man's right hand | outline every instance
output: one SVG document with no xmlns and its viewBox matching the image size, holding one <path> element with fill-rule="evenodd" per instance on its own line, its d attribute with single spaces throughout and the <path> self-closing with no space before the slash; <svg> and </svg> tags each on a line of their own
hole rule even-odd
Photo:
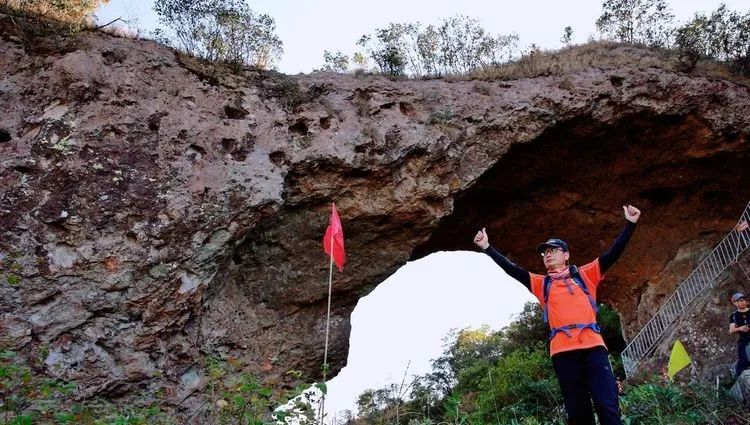
<svg viewBox="0 0 750 425">
<path fill-rule="evenodd" d="M 487 236 L 486 232 L 486 228 L 481 228 L 483 229 L 479 231 L 474 238 L 474 243 L 483 250 L 486 250 L 489 246 L 488 236 Z"/>
</svg>

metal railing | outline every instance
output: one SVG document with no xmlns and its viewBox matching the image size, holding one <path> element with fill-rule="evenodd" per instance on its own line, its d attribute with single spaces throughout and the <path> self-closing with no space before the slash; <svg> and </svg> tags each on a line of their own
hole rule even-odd
<svg viewBox="0 0 750 425">
<path fill-rule="evenodd" d="M 716 278 L 750 246 L 750 229 L 739 231 L 739 225 L 744 221 L 750 223 L 750 203 L 748 203 L 737 225 L 703 260 L 685 280 L 679 284 L 674 293 L 666 300 L 658 311 L 629 343 L 622 353 L 622 359 L 625 371 L 627 377 L 631 377 L 636 371 L 640 363 L 659 343 L 695 299 L 708 287 L 712 287 Z"/>
</svg>

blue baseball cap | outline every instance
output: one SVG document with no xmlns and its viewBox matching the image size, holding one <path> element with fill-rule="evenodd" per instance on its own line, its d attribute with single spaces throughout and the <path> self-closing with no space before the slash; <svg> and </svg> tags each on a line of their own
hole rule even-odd
<svg viewBox="0 0 750 425">
<path fill-rule="evenodd" d="M 568 252 L 568 247 L 567 243 L 560 239 L 552 238 L 541 244 L 536 249 L 538 253 L 543 253 L 546 249 L 551 248 L 562 248 L 564 252 Z"/>
<path fill-rule="evenodd" d="M 738 301 L 740 299 L 746 299 L 746 298 L 745 294 L 741 292 L 736 292 L 738 293 L 733 294 L 731 299 L 734 302 Z"/>
</svg>

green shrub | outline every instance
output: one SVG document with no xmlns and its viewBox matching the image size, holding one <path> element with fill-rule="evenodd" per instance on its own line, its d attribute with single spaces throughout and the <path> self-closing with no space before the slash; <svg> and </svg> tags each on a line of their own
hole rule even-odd
<svg viewBox="0 0 750 425">
<path fill-rule="evenodd" d="M 206 369 L 208 373 L 209 381 L 203 393 L 206 400 L 206 416 L 212 423 L 225 424 L 233 424 L 237 423 L 259 425 L 271 422 L 281 424 L 292 423 L 303 425 L 314 423 L 314 413 L 311 403 L 312 399 L 310 395 L 302 395 L 309 386 L 300 386 L 292 390 L 277 394 L 271 387 L 265 386 L 255 377 L 251 374 L 246 372 L 244 365 L 233 359 L 223 359 L 216 357 L 212 357 L 207 360 Z M 301 395 L 303 396 L 294 403 L 293 409 L 286 411 L 274 410 L 278 407 Z"/>
<path fill-rule="evenodd" d="M 9 273 L 6 278 L 6 281 L 9 285 L 14 286 L 18 286 L 21 282 L 21 278 L 17 275 L 13 273 Z"/>
<path fill-rule="evenodd" d="M 275 20 L 268 15 L 254 13 L 244 1 L 236 0 L 157 0 L 154 9 L 158 15 L 161 23 L 167 27 L 167 31 L 157 30 L 154 35 L 157 40 L 171 44 L 187 53 L 210 61 L 230 64 L 238 69 L 244 64 L 263 69 L 271 68 L 283 51 L 282 42 L 275 33 Z"/>
<path fill-rule="evenodd" d="M 91 22 L 93 17 L 93 13 L 102 5 L 108 3 L 108 0 L 0 0 L 0 10 L 12 11 L 20 14 L 25 17 L 31 17 L 42 20 L 55 22 L 69 25 L 72 29 L 79 30 Z"/>
<path fill-rule="evenodd" d="M 715 389 L 694 383 L 688 386 L 683 386 L 657 380 L 652 381 L 628 388 L 626 394 L 620 398 L 624 421 L 625 425 L 647 423 L 656 425 L 691 424 L 705 424 L 724 423 L 732 418 L 738 419 L 746 416 L 741 406 L 722 393 L 717 394 Z"/>
<path fill-rule="evenodd" d="M 478 403 L 478 408 L 473 417 L 486 423 L 507 423 L 529 419 L 545 422 L 554 422 L 562 419 L 562 399 L 559 388 L 546 347 L 539 345 L 532 348 L 516 350 L 501 358 L 497 364 L 483 380 Z"/>
<path fill-rule="evenodd" d="M 79 404 L 75 399 L 76 383 L 47 377 L 34 371 L 26 358 L 11 350 L 0 351 L 0 424 L 72 424 L 111 425 L 170 425 L 182 422 L 159 409 L 158 392 L 151 404 L 119 406 L 106 400 L 91 399 Z M 210 358 L 206 365 L 209 382 L 202 395 L 205 399 L 204 408 L 196 412 L 196 418 L 211 424 L 263 424 L 268 423 L 281 424 L 294 423 L 300 425 L 313 424 L 314 415 L 309 398 L 302 397 L 289 411 L 275 411 L 276 407 L 301 394 L 307 387 L 301 386 L 283 393 L 275 393 L 272 388 L 263 385 L 237 362 Z M 35 361 L 43 359 L 46 349 L 42 348 Z"/>
<path fill-rule="evenodd" d="M 629 43 L 637 43 L 659 47 L 669 47 L 672 36 L 672 22 L 674 17 L 666 0 L 604 0 L 602 4 L 602 13 L 595 23 L 597 28 L 607 39 Z"/>
<path fill-rule="evenodd" d="M 474 425 L 495 424 L 527 425 L 564 424 L 567 419 L 559 387 L 548 352 L 546 341 L 547 330 L 541 318 L 541 311 L 537 305 L 529 303 L 515 321 L 499 332 L 492 332 L 489 328 L 454 330 L 446 339 L 447 343 L 443 355 L 433 362 L 432 372 L 417 379 L 414 383 L 410 398 L 399 402 L 403 407 L 402 412 L 410 412 L 410 416 L 402 415 L 397 425 L 410 425 L 441 423 Z M 728 397 L 723 391 L 717 394 L 715 390 L 695 383 L 685 387 L 654 379 L 630 386 L 620 399 L 624 423 L 629 425 L 642 424 L 666 425 L 687 424 L 731 424 L 748 423 L 742 406 Z M 395 400 L 391 386 L 378 390 L 371 390 L 361 395 L 359 401 L 360 415 L 353 424 L 394 424 L 393 405 Z M 601 305 L 599 318 L 608 345 L 618 349 L 616 338 L 621 336 L 619 319 L 614 311 Z M 621 358 L 616 351 L 611 351 L 616 371 Z"/>
<path fill-rule="evenodd" d="M 460 15 L 444 19 L 437 25 L 430 25 L 423 27 L 421 23 L 390 23 L 386 28 L 377 28 L 373 34 L 363 35 L 357 43 L 364 51 L 366 55 L 355 56 L 355 63 L 363 67 L 367 58 L 372 59 L 382 74 L 394 76 L 409 74 L 415 76 L 436 76 L 468 72 L 482 67 L 498 64 L 510 58 L 517 46 L 518 38 L 516 34 L 499 35 L 495 36 L 482 27 L 479 21 L 468 16 Z"/>
<path fill-rule="evenodd" d="M 675 42 L 679 55 L 679 60 L 687 70 L 692 70 L 700 59 L 710 59 L 730 62 L 733 70 L 740 75 L 750 75 L 750 10 L 743 15 L 737 12 L 728 10 L 724 3 L 709 15 L 697 13 L 691 21 L 677 29 Z"/>
</svg>

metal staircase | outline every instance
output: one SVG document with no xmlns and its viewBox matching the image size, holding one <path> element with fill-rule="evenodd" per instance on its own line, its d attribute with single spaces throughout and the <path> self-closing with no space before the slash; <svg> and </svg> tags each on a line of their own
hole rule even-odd
<svg viewBox="0 0 750 425">
<path fill-rule="evenodd" d="M 627 377 L 631 377 L 636 371 L 641 362 L 662 340 L 680 316 L 690 308 L 690 304 L 706 289 L 713 286 L 716 278 L 750 246 L 750 229 L 744 230 L 739 230 L 742 222 L 750 223 L 750 204 L 748 202 L 737 225 L 713 250 L 684 281 L 680 283 L 673 294 L 666 300 L 658 311 L 630 342 L 622 353 L 622 359 L 625 371 Z"/>
</svg>

